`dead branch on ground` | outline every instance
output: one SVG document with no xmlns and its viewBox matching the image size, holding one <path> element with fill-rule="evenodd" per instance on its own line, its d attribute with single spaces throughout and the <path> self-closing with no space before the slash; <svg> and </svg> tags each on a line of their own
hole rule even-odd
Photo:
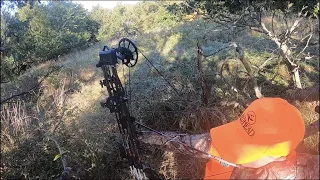
<svg viewBox="0 0 320 180">
<path fill-rule="evenodd" d="M 305 134 L 304 138 L 306 138 L 315 134 L 319 132 L 319 120 L 316 121 L 307 126 L 305 130 Z"/>
<path fill-rule="evenodd" d="M 71 169 L 72 168 L 68 167 L 68 164 L 66 158 L 66 154 L 65 156 L 66 151 L 64 151 L 59 143 L 53 134 L 49 135 L 47 135 L 48 138 L 53 141 L 59 152 L 59 153 L 63 167 L 64 171 L 63 169 L 63 172 L 61 176 L 61 179 L 66 179 L 67 176 Z"/>
<path fill-rule="evenodd" d="M 185 154 L 198 157 L 201 158 L 206 158 L 208 157 L 203 155 L 205 154 L 198 154 L 194 151 L 191 150 L 177 142 L 175 141 L 180 141 L 186 144 L 191 147 L 204 152 L 209 153 L 211 142 L 211 138 L 209 133 L 201 134 L 189 135 L 191 134 L 183 134 L 175 132 L 160 132 L 166 136 L 163 136 L 151 131 L 143 131 L 141 136 L 140 134 L 139 139 L 139 140 L 146 144 L 153 145 L 164 148 L 167 150 L 177 153 Z"/>
<path fill-rule="evenodd" d="M 319 85 L 315 85 L 304 89 L 297 89 L 291 90 L 293 89 L 287 90 L 285 97 L 286 95 L 286 99 L 290 100 L 305 101 L 319 101 Z"/>
<path fill-rule="evenodd" d="M 3 100 L 2 99 L 0 104 L 2 105 L 2 104 L 7 102 L 12 99 L 16 98 L 23 95 L 31 93 L 40 86 L 45 79 L 51 74 L 56 71 L 62 68 L 62 66 L 57 67 L 59 68 L 53 68 L 46 73 L 37 84 L 28 90 L 20 93 L 18 94 L 16 94 Z"/>
</svg>

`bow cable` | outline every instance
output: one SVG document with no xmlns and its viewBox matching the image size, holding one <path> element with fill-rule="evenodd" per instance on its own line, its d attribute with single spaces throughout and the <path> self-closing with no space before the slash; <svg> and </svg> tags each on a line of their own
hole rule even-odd
<svg viewBox="0 0 320 180">
<path fill-rule="evenodd" d="M 202 154 L 211 159 L 215 159 L 221 163 L 222 163 L 228 166 L 231 165 L 229 166 L 239 167 L 235 164 L 224 160 L 223 159 L 216 156 L 214 156 L 206 152 L 202 151 L 190 146 L 187 144 L 178 140 L 175 140 L 175 137 L 173 138 L 166 135 L 143 124 L 136 121 L 134 121 L 134 123 L 160 135 L 166 137 L 168 140 L 169 138 L 168 142 L 172 141 L 182 145 L 187 148 Z M 149 63 L 157 72 L 166 82 L 179 96 L 182 96 L 178 91 L 164 76 L 153 64 L 142 52 L 140 49 L 141 48 L 137 48 L 141 54 Z M 176 148 L 178 149 L 177 146 Z"/>
<path fill-rule="evenodd" d="M 106 98 L 106 102 L 100 104 L 104 107 L 109 108 L 110 112 L 115 114 L 119 130 L 123 140 L 122 145 L 125 151 L 125 157 L 129 160 L 130 164 L 131 173 L 137 177 L 138 179 L 145 178 L 144 170 L 146 166 L 142 163 L 138 137 L 135 125 L 140 126 L 167 138 L 168 140 L 165 144 L 169 142 L 176 142 L 188 152 L 192 154 L 199 153 L 208 158 L 218 160 L 220 163 L 237 167 L 237 165 L 226 161 L 218 157 L 213 156 L 208 153 L 195 148 L 177 139 L 178 136 L 172 137 L 151 128 L 143 124 L 136 121 L 134 117 L 131 116 L 131 80 L 130 67 L 128 76 L 129 80 L 125 82 L 125 87 L 123 87 L 119 78 L 116 65 L 118 63 L 116 59 L 121 59 L 125 66 L 132 67 L 137 63 L 138 57 L 138 50 L 142 55 L 157 72 L 176 93 L 180 96 L 182 95 L 178 91 L 162 74 L 144 54 L 130 40 L 123 38 L 119 43 L 119 47 L 116 49 L 109 49 L 106 45 L 104 48 L 99 54 L 100 59 L 98 64 L 96 66 L 102 68 L 105 80 L 100 81 L 101 87 L 106 86 L 108 91 L 109 97 Z M 183 153 L 174 143 L 171 143 L 176 149 Z M 129 47 L 131 44 L 135 50 L 133 52 Z M 122 66 L 123 77 L 124 79 L 124 69 Z M 126 48 L 126 42 L 130 42 Z M 106 47 L 109 50 L 105 50 Z"/>
<path fill-rule="evenodd" d="M 182 96 L 182 94 L 180 94 L 176 88 L 167 80 L 164 76 L 153 64 L 142 52 L 140 49 L 141 48 L 137 48 L 141 54 L 149 63 L 156 71 L 165 81 L 179 96 Z"/>
</svg>

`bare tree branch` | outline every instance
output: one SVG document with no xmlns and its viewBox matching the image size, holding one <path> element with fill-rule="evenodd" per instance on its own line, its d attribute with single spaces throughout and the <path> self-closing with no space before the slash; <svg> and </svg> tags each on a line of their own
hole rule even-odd
<svg viewBox="0 0 320 180">
<path fill-rule="evenodd" d="M 267 64 L 269 61 L 273 59 L 273 57 L 268 58 L 265 62 L 264 60 L 264 63 L 260 66 L 258 67 L 259 71 L 263 69 Z"/>
<path fill-rule="evenodd" d="M 61 66 L 57 68 L 54 68 L 48 71 L 41 79 L 37 84 L 28 90 L 20 93 L 18 94 L 16 94 L 3 100 L 2 99 L 0 104 L 6 103 L 8 101 L 12 99 L 23 95 L 28 94 L 30 93 L 41 85 L 41 84 L 49 75 L 58 70 L 63 67 Z"/>
<path fill-rule="evenodd" d="M 268 35 L 268 33 L 261 29 L 257 27 L 249 27 L 250 29 L 251 30 L 261 33 Z M 262 23 L 261 22 L 261 24 L 262 24 Z"/>
<path fill-rule="evenodd" d="M 299 66 L 295 63 L 293 57 L 292 58 L 292 53 L 285 41 L 281 40 L 269 31 L 266 27 L 264 23 L 261 23 L 262 28 L 269 37 L 277 44 L 278 48 L 280 48 L 282 53 L 282 56 L 285 58 L 287 66 L 291 72 L 290 73 L 292 76 L 292 78 L 296 85 L 296 87 L 301 89 L 302 87 L 300 79 L 299 71 L 298 70 Z M 285 37 L 281 39 L 287 39 L 288 36 L 286 35 L 289 33 L 286 33 Z M 293 26 L 294 28 L 294 25 Z"/>
<path fill-rule="evenodd" d="M 309 43 L 313 35 L 313 34 L 312 32 L 309 36 L 309 37 L 305 46 L 298 54 L 297 57 L 299 57 L 305 50 L 309 45 Z"/>
<path fill-rule="evenodd" d="M 293 31 L 297 28 L 301 20 L 302 22 L 303 18 L 304 17 L 301 17 L 303 12 L 307 7 L 308 6 L 304 6 L 298 14 L 298 17 L 294 22 L 289 31 L 288 28 L 285 36 L 286 37 L 287 37 L 291 35 Z M 306 14 L 305 14 L 302 16 L 306 16 Z"/>
<path fill-rule="evenodd" d="M 272 33 L 275 34 L 274 27 L 274 21 L 275 11 L 273 11 L 272 18 Z"/>
<path fill-rule="evenodd" d="M 257 83 L 257 82 L 252 73 L 252 71 L 248 61 L 244 58 L 244 52 L 240 46 L 238 46 L 235 42 L 234 45 L 236 47 L 236 51 L 239 53 L 240 59 L 240 60 L 244 66 L 247 71 L 252 82 L 254 87 L 255 94 L 257 98 L 261 98 L 264 97 L 261 92 L 260 88 Z"/>
<path fill-rule="evenodd" d="M 203 51 L 199 43 L 199 40 L 197 43 L 197 64 L 199 76 L 199 81 L 201 82 L 202 92 L 202 104 L 203 102 L 206 106 L 208 102 L 208 100 L 205 96 L 205 86 L 206 86 L 204 74 L 202 65 L 203 61 L 203 60 L 205 57 L 203 55 Z"/>
<path fill-rule="evenodd" d="M 212 56 L 222 51 L 223 50 L 227 49 L 230 47 L 226 46 L 222 48 L 221 48 L 214 52 L 206 54 L 203 53 L 203 56 L 207 58 L 208 57 Z"/>
<path fill-rule="evenodd" d="M 225 60 L 221 66 L 219 74 L 222 80 L 229 88 L 229 92 L 230 94 L 234 94 L 236 98 L 238 95 L 236 94 L 240 93 L 240 94 L 244 93 L 240 91 L 235 87 L 228 82 L 223 75 L 223 72 L 225 68 L 224 68 L 227 64 L 228 60 Z M 248 104 L 241 96 L 239 99 L 240 101 L 236 103 L 233 103 L 236 105 L 237 104 L 241 105 L 241 109 L 244 110 L 248 105 Z"/>
</svg>

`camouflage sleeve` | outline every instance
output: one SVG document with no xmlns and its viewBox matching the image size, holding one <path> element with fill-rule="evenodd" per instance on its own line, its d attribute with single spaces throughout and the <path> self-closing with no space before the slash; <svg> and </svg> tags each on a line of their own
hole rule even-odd
<svg viewBox="0 0 320 180">
<path fill-rule="evenodd" d="M 231 179 L 319 179 L 319 155 L 313 155 L 301 153 L 297 153 L 296 160 L 288 159 L 284 161 L 279 161 L 270 163 L 262 167 L 256 169 L 252 168 L 235 168 L 231 176 Z"/>
</svg>

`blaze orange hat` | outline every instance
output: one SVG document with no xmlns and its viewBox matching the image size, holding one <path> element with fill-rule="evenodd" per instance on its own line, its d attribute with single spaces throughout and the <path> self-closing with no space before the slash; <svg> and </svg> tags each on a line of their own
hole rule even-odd
<svg viewBox="0 0 320 180">
<path fill-rule="evenodd" d="M 237 164 L 242 164 L 255 161 L 265 156 L 271 156 L 275 157 L 282 156 L 286 156 L 296 148 L 296 147 L 303 139 L 305 131 L 305 126 L 303 118 L 297 108 L 290 104 L 286 100 L 279 98 L 262 98 L 254 101 L 249 106 L 238 119 L 230 123 L 211 129 L 210 134 L 212 139 L 210 151 L 212 155 L 218 156 L 229 162 Z"/>
</svg>

